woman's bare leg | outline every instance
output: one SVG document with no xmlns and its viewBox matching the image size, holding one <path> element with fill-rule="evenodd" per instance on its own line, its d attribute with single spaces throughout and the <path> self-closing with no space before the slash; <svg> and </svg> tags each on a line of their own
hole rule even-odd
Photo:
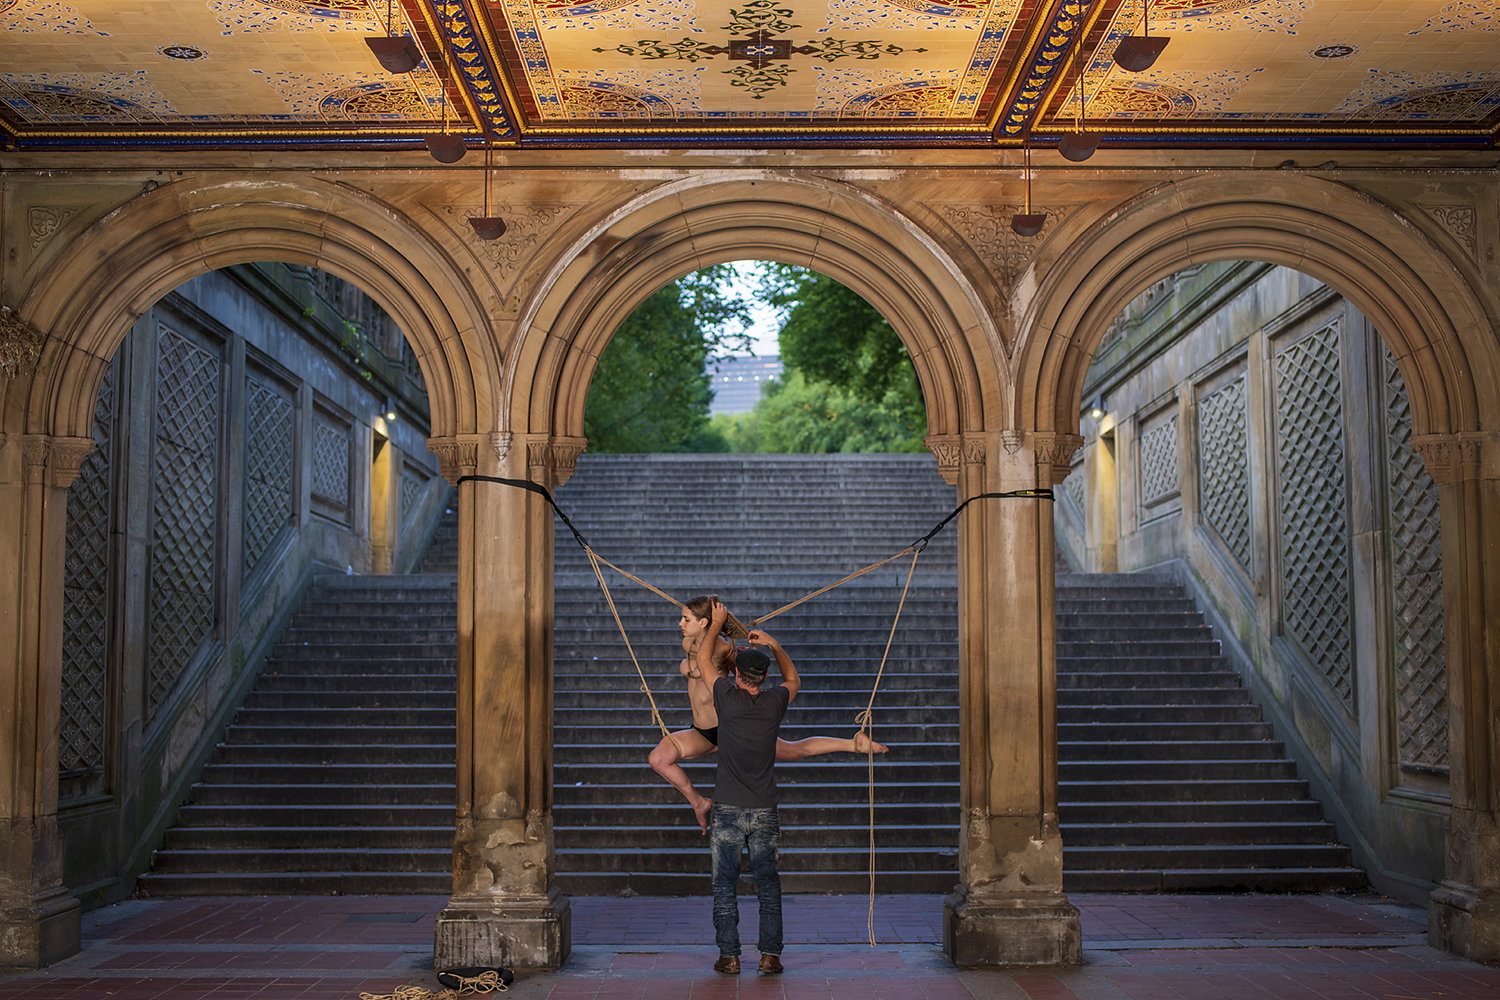
<svg viewBox="0 0 1500 1000">
<path fill-rule="evenodd" d="M 678 761 L 702 757 L 716 748 L 698 730 L 690 729 L 673 733 L 671 738 L 664 737 L 650 753 L 648 759 L 650 766 L 682 794 L 692 808 L 702 833 L 706 836 L 711 801 L 697 792 L 688 776 Z"/>
<path fill-rule="evenodd" d="M 776 760 L 786 762 L 799 760 L 809 757 L 838 752 L 863 753 L 884 753 L 889 750 L 886 746 L 874 741 L 861 730 L 852 738 L 812 737 L 797 741 L 789 741 L 778 739 L 776 749 Z"/>
</svg>

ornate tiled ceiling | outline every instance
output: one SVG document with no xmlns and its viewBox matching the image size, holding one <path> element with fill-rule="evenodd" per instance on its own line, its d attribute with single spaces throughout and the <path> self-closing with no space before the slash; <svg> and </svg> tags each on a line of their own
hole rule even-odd
<svg viewBox="0 0 1500 1000">
<path fill-rule="evenodd" d="M 1154 66 L 1128 73 L 1111 59 L 1121 37 L 1142 34 L 1142 0 L 541 0 L 0 0 L 0 126 L 7 148 L 217 146 L 404 147 L 444 130 L 504 146 L 611 145 L 1049 145 L 1082 122 L 1109 146 L 1267 146 L 1494 147 L 1500 122 L 1500 4 L 1495 0 L 1152 0 L 1146 31 L 1171 40 Z M 388 33 L 414 37 L 423 58 L 414 72 L 396 75 L 381 68 L 364 39 Z"/>
</svg>

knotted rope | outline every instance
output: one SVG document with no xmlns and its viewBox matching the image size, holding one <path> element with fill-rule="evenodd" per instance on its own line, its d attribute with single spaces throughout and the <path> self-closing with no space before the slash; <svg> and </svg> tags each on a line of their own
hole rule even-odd
<svg viewBox="0 0 1500 1000">
<path fill-rule="evenodd" d="M 497 969 L 488 969 L 473 977 L 458 976 L 453 973 L 443 973 L 458 980 L 458 987 L 434 992 L 420 985 L 411 984 L 399 986 L 393 992 L 384 994 L 360 993 L 360 1000 L 458 1000 L 460 994 L 473 993 L 507 992 L 508 988 Z"/>
</svg>

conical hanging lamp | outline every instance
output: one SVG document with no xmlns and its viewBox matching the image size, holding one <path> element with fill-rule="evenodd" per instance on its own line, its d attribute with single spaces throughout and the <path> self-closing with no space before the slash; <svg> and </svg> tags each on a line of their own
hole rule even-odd
<svg viewBox="0 0 1500 1000">
<path fill-rule="evenodd" d="M 1081 69 L 1078 80 L 1078 103 L 1075 118 L 1075 131 L 1063 137 L 1057 147 L 1059 153 L 1066 159 L 1076 162 L 1087 160 L 1095 153 L 1100 141 L 1100 135 L 1085 132 L 1083 123 L 1086 118 L 1086 99 L 1087 67 L 1086 62 Z"/>
<path fill-rule="evenodd" d="M 448 79 L 447 38 L 451 26 L 445 23 L 445 35 L 439 47 L 439 71 L 438 75 L 442 113 L 442 134 L 425 138 L 424 142 L 431 156 L 440 163 L 454 163 L 461 159 L 467 151 L 467 147 L 462 137 L 447 134 L 448 115 L 447 86 Z"/>
<path fill-rule="evenodd" d="M 1024 167 L 1024 203 L 1023 212 L 1012 216 L 1010 226 L 1015 234 L 1024 237 L 1030 237 L 1039 233 L 1045 224 L 1047 212 L 1033 213 L 1031 198 L 1031 166 L 1030 145 L 1023 145 Z"/>
<path fill-rule="evenodd" d="M 387 0 L 386 29 L 387 34 L 383 36 L 366 36 L 365 42 L 385 70 L 394 74 L 402 74 L 412 72 L 421 61 L 421 54 L 414 41 L 410 36 L 399 36 L 394 33 L 395 26 L 392 0 Z"/>
<path fill-rule="evenodd" d="M 1170 39 L 1166 36 L 1149 36 L 1149 12 L 1150 0 L 1143 0 L 1142 26 L 1143 34 L 1139 36 L 1128 36 L 1119 42 L 1113 55 L 1114 62 L 1123 69 L 1132 72 L 1141 72 L 1152 66 Z"/>
<path fill-rule="evenodd" d="M 484 189 L 483 196 L 483 217 L 469 217 L 468 221 L 479 238 L 487 241 L 496 239 L 504 233 L 507 227 L 504 219 L 492 215 L 491 200 L 491 181 L 492 149 L 490 137 L 487 133 L 485 139 Z"/>
</svg>

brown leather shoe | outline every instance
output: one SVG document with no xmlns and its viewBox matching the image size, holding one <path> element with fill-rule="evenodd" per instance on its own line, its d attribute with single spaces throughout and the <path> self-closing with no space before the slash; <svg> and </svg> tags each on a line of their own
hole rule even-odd
<svg viewBox="0 0 1500 1000">
<path fill-rule="evenodd" d="M 758 968 L 759 973 L 769 975 L 782 973 L 784 970 L 782 963 L 778 955 L 770 954 L 762 954 Z"/>
<path fill-rule="evenodd" d="M 714 964 L 713 968 L 716 972 L 727 975 L 739 975 L 741 970 L 739 956 L 725 955 L 719 958 Z"/>
</svg>

